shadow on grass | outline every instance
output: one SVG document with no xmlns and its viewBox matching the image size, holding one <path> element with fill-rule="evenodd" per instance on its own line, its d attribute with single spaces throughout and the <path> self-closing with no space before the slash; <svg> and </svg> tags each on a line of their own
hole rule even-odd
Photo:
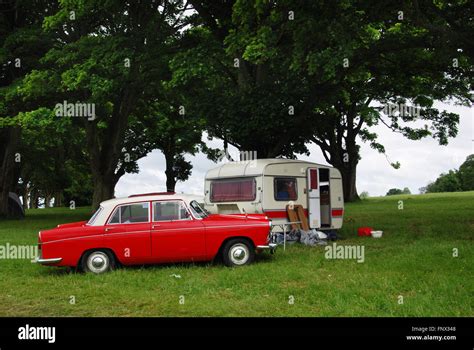
<svg viewBox="0 0 474 350">
<path fill-rule="evenodd" d="M 40 271 L 40 275 L 43 276 L 63 276 L 75 274 L 79 274 L 78 273 L 75 268 L 65 267 L 46 267 L 41 270 Z"/>
<path fill-rule="evenodd" d="M 139 265 L 121 265 L 117 266 L 116 270 L 130 271 L 145 270 L 151 270 L 155 269 L 160 270 L 172 268 L 183 268 L 187 269 L 195 267 L 218 268 L 231 268 L 225 266 L 222 261 L 217 259 L 213 261 L 195 262 L 183 262 L 167 263 Z M 64 276 L 77 274 L 82 276 L 86 274 L 74 268 L 68 267 L 47 267 L 46 269 L 41 271 L 40 274 L 44 276 Z M 254 264 L 264 264 L 271 263 L 273 258 L 272 254 L 257 254 L 253 263 Z M 246 268 L 244 266 L 235 268 Z"/>
<path fill-rule="evenodd" d="M 216 259 L 212 261 L 190 262 L 184 262 L 164 263 L 156 264 L 138 265 L 120 266 L 119 269 L 128 270 L 136 270 L 143 269 L 147 270 L 152 269 L 178 268 L 191 268 L 195 267 L 218 268 L 230 268 L 230 267 L 225 266 L 221 259 Z M 267 263 L 271 262 L 272 258 L 271 254 L 257 254 L 253 263 L 254 264 L 258 264 Z M 245 266 L 240 267 L 235 268 L 245 268 Z"/>
</svg>

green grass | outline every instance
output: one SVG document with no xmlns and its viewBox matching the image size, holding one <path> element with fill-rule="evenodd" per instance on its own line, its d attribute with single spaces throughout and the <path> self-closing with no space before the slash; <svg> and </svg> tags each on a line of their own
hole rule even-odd
<svg viewBox="0 0 474 350">
<path fill-rule="evenodd" d="M 285 252 L 280 248 L 274 256 L 263 255 L 251 266 L 233 269 L 216 264 L 184 264 L 120 269 L 101 276 L 79 274 L 60 268 L 38 266 L 26 260 L 0 260 L 0 316 L 474 316 L 474 192 L 425 195 L 410 195 L 374 198 L 346 206 L 346 224 L 340 234 L 345 238 L 337 244 L 365 246 L 365 261 L 359 264 L 354 260 L 325 260 L 324 247 L 289 246 Z M 88 216 L 88 208 L 74 210 L 62 209 L 29 210 L 24 221 L 0 221 L 0 244 L 35 244 L 38 230 L 53 227 L 57 224 L 84 219 Z M 385 232 L 382 238 L 358 237 L 355 232 L 358 226 L 372 226 Z M 457 248 L 459 256 L 453 258 L 453 248 Z M 403 210 L 398 210 L 399 200 L 403 201 Z M 294 296 L 294 305 L 289 304 L 289 296 Z M 403 296 L 403 304 L 398 303 L 399 295 Z M 70 304 L 71 296 L 75 296 L 75 304 Z M 180 296 L 184 296 L 184 304 L 180 304 Z M 180 279 L 171 276 L 180 275 Z"/>
</svg>

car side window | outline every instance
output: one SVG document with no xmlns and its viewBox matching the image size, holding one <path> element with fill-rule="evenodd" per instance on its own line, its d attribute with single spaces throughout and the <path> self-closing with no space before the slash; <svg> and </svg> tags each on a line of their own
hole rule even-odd
<svg viewBox="0 0 474 350">
<path fill-rule="evenodd" d="M 160 221 L 183 220 L 187 220 L 192 219 L 185 205 L 182 201 L 160 201 L 153 203 L 153 221 Z"/>
<path fill-rule="evenodd" d="M 119 224 L 120 222 L 120 207 L 116 208 L 116 209 L 109 222 L 111 224 Z"/>
<path fill-rule="evenodd" d="M 108 224 L 116 224 L 120 223 L 124 224 L 135 223 L 145 223 L 149 221 L 149 203 L 148 202 L 144 203 L 136 203 L 117 207 L 110 220 Z"/>
</svg>

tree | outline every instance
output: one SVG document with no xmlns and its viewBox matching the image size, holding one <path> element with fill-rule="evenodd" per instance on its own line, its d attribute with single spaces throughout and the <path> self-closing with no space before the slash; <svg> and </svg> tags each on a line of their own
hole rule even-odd
<svg viewBox="0 0 474 350">
<path fill-rule="evenodd" d="M 411 192 L 409 188 L 407 187 L 406 187 L 402 190 L 402 194 L 411 194 Z"/>
<path fill-rule="evenodd" d="M 469 191 L 474 190 L 474 154 L 472 154 L 467 157 L 465 162 L 461 165 L 457 173 L 458 177 L 460 181 L 462 190 L 465 191 Z"/>
<path fill-rule="evenodd" d="M 369 192 L 365 191 L 363 191 L 360 195 L 360 199 L 362 200 L 366 199 L 370 197 Z"/>
<path fill-rule="evenodd" d="M 184 158 L 185 154 L 195 154 L 199 149 L 203 149 L 203 144 L 201 141 L 203 125 L 203 121 L 187 113 L 184 105 L 179 100 L 183 98 L 176 96 L 176 91 L 168 86 L 166 97 L 147 106 L 143 106 L 143 110 L 139 113 L 145 113 L 143 133 L 145 137 L 151 145 L 151 148 L 161 150 L 165 157 L 166 190 L 170 192 L 174 192 L 177 181 L 184 181 L 188 179 L 191 174 L 192 164 Z"/>
<path fill-rule="evenodd" d="M 434 100 L 456 98 L 467 104 L 471 103 L 470 88 L 472 77 L 471 66 L 463 53 L 458 67 L 451 66 L 451 57 L 457 54 L 455 48 L 443 46 L 434 35 L 420 30 L 413 22 L 396 19 L 398 3 L 350 1 L 352 2 L 312 2 L 303 12 L 300 8 L 300 23 L 294 50 L 299 69 L 306 69 L 309 75 L 321 76 L 333 87 L 327 89 L 332 93 L 327 102 L 317 107 L 323 116 L 315 119 L 313 142 L 320 146 L 327 161 L 342 171 L 345 199 L 349 201 L 357 199 L 356 180 L 356 169 L 360 158 L 358 140 L 370 143 L 371 147 L 384 154 L 385 149 L 370 128 L 380 123 L 412 140 L 433 135 L 442 146 L 457 133 L 458 115 L 432 108 Z M 411 108 L 418 104 L 416 113 L 405 113 L 407 107 Z M 425 124 L 419 128 L 414 122 L 423 120 Z M 391 106 L 396 106 L 396 113 L 391 110 Z M 400 167 L 398 163 L 393 163 L 394 168 Z"/>
<path fill-rule="evenodd" d="M 217 137 L 224 140 L 225 150 L 229 144 L 242 151 L 254 151 L 259 158 L 283 156 L 293 158 L 295 153 L 307 152 L 301 132 L 306 129 L 300 122 L 304 97 L 303 80 L 287 70 L 288 62 L 282 63 L 285 58 L 283 51 L 270 62 L 255 63 L 247 60 L 237 44 L 240 40 L 237 33 L 242 28 L 231 20 L 232 11 L 239 11 L 233 1 L 224 1 L 217 3 L 198 1 L 191 1 L 200 16 L 195 20 L 205 26 L 199 26 L 187 32 L 185 39 L 192 44 L 189 50 L 180 53 L 174 57 L 172 63 L 176 85 L 193 92 L 188 94 L 186 106 L 194 113 L 207 121 L 206 129 L 211 137 Z"/>
<path fill-rule="evenodd" d="M 441 0 L 436 2 L 424 0 L 412 0 L 410 5 L 405 8 L 413 14 L 407 18 L 418 26 L 428 31 L 437 38 L 437 46 L 448 46 L 453 49 L 463 53 L 463 55 L 457 56 L 453 56 L 453 64 L 458 63 L 467 57 L 472 66 L 474 59 L 474 45 L 472 41 L 474 34 L 474 23 L 472 15 L 474 11 L 474 3 L 471 1 L 455 1 Z"/>
<path fill-rule="evenodd" d="M 427 193 L 438 192 L 454 192 L 462 190 L 461 183 L 459 179 L 456 171 L 451 170 L 447 173 L 442 173 L 434 183 L 430 183 L 427 187 Z"/>
<path fill-rule="evenodd" d="M 403 194 L 403 191 L 400 189 L 397 188 L 393 188 L 391 189 L 387 192 L 386 196 L 397 195 Z"/>
<path fill-rule="evenodd" d="M 182 1 L 131 2 L 111 1 L 103 3 L 84 1 L 63 0 L 58 12 L 45 19 L 44 27 L 56 37 L 55 47 L 44 56 L 42 68 L 28 75 L 23 92 L 25 101 L 34 98 L 37 91 L 41 91 L 43 103 L 51 109 L 61 104 L 83 105 L 95 111 L 94 115 L 75 119 L 74 125 L 85 132 L 85 142 L 90 163 L 90 169 L 94 186 L 93 207 L 97 207 L 101 201 L 113 197 L 115 185 L 124 173 L 137 171 L 136 161 L 152 150 L 150 143 L 136 137 L 142 130 L 141 115 L 135 113 L 139 104 L 155 100 L 161 89 L 161 82 L 169 77 L 168 62 L 169 56 L 178 49 L 176 44 L 182 28 L 187 25 L 187 19 L 182 14 L 188 9 Z M 76 115 L 62 115 L 61 117 L 79 117 Z"/>
<path fill-rule="evenodd" d="M 303 2 L 296 4 L 290 1 L 267 2 L 239 0 L 234 3 L 227 1 L 214 5 L 192 0 L 205 25 L 221 45 L 207 43 L 207 47 L 213 48 L 211 57 L 219 62 L 220 73 L 206 75 L 203 92 L 218 104 L 207 103 L 206 115 L 211 117 L 211 133 L 241 149 L 256 149 L 259 157 L 294 157 L 295 153 L 307 153 L 305 142 L 312 141 L 320 147 L 326 160 L 342 172 L 345 201 L 358 199 L 356 185 L 356 171 L 359 160 L 359 140 L 367 142 L 380 153 L 386 151 L 370 128 L 380 123 L 412 140 L 433 135 L 442 145 L 457 133 L 458 115 L 432 108 L 434 101 L 446 98 L 456 98 L 465 103 L 470 103 L 471 66 L 466 57 L 452 46 L 445 47 L 432 32 L 420 30 L 414 21 L 397 20 L 398 4 L 385 2 L 340 1 Z M 404 106 L 419 105 L 417 113 L 404 114 Z M 451 66 L 452 55 L 460 56 L 459 65 Z M 396 105 L 399 111 L 393 112 L 390 105 Z M 418 120 L 425 121 L 423 126 L 417 127 Z M 226 18 L 232 12 L 232 21 Z"/>
<path fill-rule="evenodd" d="M 426 186 L 426 193 L 435 192 L 444 192 L 467 191 L 474 190 L 474 155 L 469 155 L 464 163 L 460 166 L 459 170 L 451 170 L 447 173 L 442 173 L 435 181 L 431 183 Z"/>
<path fill-rule="evenodd" d="M 45 16 L 57 7 L 56 1 L 27 1 L 13 0 L 2 3 L 0 14 L 0 140 L 0 216 L 8 216 L 8 193 L 15 190 L 20 174 L 19 165 L 21 161 L 21 156 L 18 152 L 21 131 L 19 113 L 26 110 L 24 104 L 14 98 L 16 88 L 25 75 L 38 66 L 39 60 L 52 44 L 50 37 L 42 32 L 41 25 Z"/>
<path fill-rule="evenodd" d="M 54 206 L 70 205 L 71 200 L 77 205 L 91 205 L 92 191 L 92 184 L 85 147 L 83 143 L 84 137 L 83 131 L 75 129 L 71 119 L 65 118 L 58 118 L 54 115 L 54 111 L 44 108 L 40 108 L 34 111 L 22 114 L 22 136 L 20 141 L 19 152 L 22 156 L 20 167 L 20 175 L 19 192 L 22 196 L 25 209 L 29 197 L 37 197 L 30 200 L 31 205 L 37 203 L 37 198 L 44 197 L 46 207 L 54 198 Z"/>
</svg>

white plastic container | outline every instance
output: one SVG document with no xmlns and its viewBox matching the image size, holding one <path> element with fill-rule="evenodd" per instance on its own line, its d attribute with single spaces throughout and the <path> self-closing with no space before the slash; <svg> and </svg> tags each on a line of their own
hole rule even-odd
<svg viewBox="0 0 474 350">
<path fill-rule="evenodd" d="M 373 238 L 378 238 L 382 237 L 383 231 L 371 231 L 371 234 Z"/>
</svg>

